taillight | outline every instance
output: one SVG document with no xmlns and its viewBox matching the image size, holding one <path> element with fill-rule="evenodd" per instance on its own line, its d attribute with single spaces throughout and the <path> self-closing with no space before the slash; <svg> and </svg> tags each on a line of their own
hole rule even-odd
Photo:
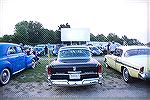
<svg viewBox="0 0 150 100">
<path fill-rule="evenodd" d="M 100 63 L 98 66 L 98 73 L 102 73 L 102 65 Z"/>
<path fill-rule="evenodd" d="M 144 67 L 142 67 L 139 69 L 139 73 L 143 73 L 144 71 Z"/>
<path fill-rule="evenodd" d="M 47 67 L 48 76 L 49 75 L 53 74 L 52 73 L 52 68 L 51 67 Z"/>
</svg>

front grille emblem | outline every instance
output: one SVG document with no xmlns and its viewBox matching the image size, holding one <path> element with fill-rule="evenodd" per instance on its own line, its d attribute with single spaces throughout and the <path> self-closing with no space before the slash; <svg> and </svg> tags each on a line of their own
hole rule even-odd
<svg viewBox="0 0 150 100">
<path fill-rule="evenodd" d="M 76 67 L 74 65 L 73 70 L 74 71 L 76 71 Z"/>
</svg>

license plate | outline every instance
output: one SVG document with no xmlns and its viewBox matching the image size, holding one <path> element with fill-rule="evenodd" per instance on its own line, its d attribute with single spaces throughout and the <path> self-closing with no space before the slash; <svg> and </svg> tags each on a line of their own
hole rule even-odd
<svg viewBox="0 0 150 100">
<path fill-rule="evenodd" d="M 71 79 L 80 79 L 80 74 L 70 74 L 69 77 Z"/>
</svg>

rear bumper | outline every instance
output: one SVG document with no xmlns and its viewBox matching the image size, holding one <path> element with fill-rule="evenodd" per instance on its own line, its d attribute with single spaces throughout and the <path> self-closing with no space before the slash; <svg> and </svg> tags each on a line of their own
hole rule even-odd
<svg viewBox="0 0 150 100">
<path fill-rule="evenodd" d="M 139 78 L 142 79 L 150 79 L 150 73 L 148 74 L 142 73 L 144 74 L 139 73 Z"/>
<path fill-rule="evenodd" d="M 75 81 L 61 80 L 51 80 L 49 77 L 48 80 L 49 85 L 58 86 L 80 86 L 89 85 L 98 84 L 102 84 L 102 79 L 103 79 L 101 74 L 99 78 L 94 78 L 84 79 L 81 81 Z"/>
</svg>

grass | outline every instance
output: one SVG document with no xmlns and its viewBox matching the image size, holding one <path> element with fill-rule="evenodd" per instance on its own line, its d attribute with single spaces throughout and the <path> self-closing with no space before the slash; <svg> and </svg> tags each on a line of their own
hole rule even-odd
<svg viewBox="0 0 150 100">
<path fill-rule="evenodd" d="M 48 64 L 48 60 L 41 60 L 40 63 L 42 64 L 37 64 L 35 68 L 36 69 L 29 68 L 31 69 L 27 69 L 19 73 L 14 75 L 12 78 L 12 80 L 13 80 L 24 83 L 27 82 L 40 82 L 47 81 L 46 64 L 47 65 Z"/>
</svg>

